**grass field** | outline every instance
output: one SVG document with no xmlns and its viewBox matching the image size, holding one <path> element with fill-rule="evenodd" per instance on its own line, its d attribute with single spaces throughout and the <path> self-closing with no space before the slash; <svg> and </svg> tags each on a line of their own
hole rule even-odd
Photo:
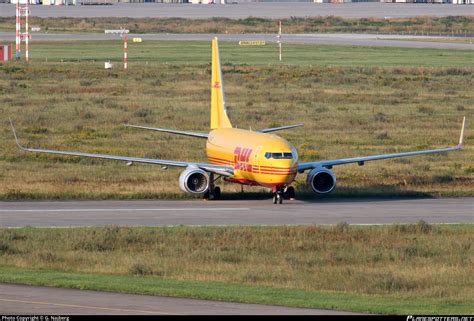
<svg viewBox="0 0 474 321">
<path fill-rule="evenodd" d="M 332 16 L 326 17 L 313 17 L 301 18 L 293 17 L 288 19 L 269 19 L 253 17 L 242 19 L 215 18 L 209 19 L 157 18 L 41 18 L 32 16 L 30 20 L 30 25 L 40 27 L 42 32 L 58 33 L 62 32 L 75 33 L 103 33 L 105 29 L 114 29 L 127 28 L 133 33 L 230 33 L 234 34 L 249 33 L 278 33 L 278 21 L 282 20 L 283 33 L 393 33 L 426 34 L 457 36 L 474 35 L 474 18 L 469 16 L 427 17 L 392 18 L 388 19 L 372 18 L 346 19 Z M 5 17 L 0 19 L 0 31 L 15 31 L 15 17 Z"/>
<path fill-rule="evenodd" d="M 421 48 L 376 47 L 298 44 L 285 44 L 283 52 L 283 65 L 278 60 L 278 49 L 276 43 L 269 43 L 264 46 L 240 46 L 235 42 L 220 42 L 221 57 L 222 63 L 229 66 L 240 65 L 265 65 L 275 67 L 293 65 L 313 66 L 366 67 L 474 67 L 474 55 L 473 50 L 460 50 Z M 122 68 L 123 56 L 123 42 L 120 38 L 115 41 L 89 41 L 51 42 L 36 42 L 30 45 L 30 57 L 33 62 L 78 62 L 86 64 L 97 63 L 90 66 L 94 68 L 103 67 L 103 62 L 107 60 L 119 62 L 118 68 Z M 128 42 L 128 54 L 131 71 L 134 63 L 140 69 L 160 66 L 164 64 L 181 65 L 206 65 L 210 63 L 210 42 L 196 41 L 146 41 L 142 43 Z M 195 66 L 200 69 L 204 66 Z M 79 68 L 87 68 L 85 65 Z"/>
<path fill-rule="evenodd" d="M 474 54 L 473 50 L 453 50 L 307 45 L 285 45 L 284 64 L 277 63 L 276 46 L 240 47 L 236 44 L 223 42 L 220 47 L 230 120 L 238 127 L 255 129 L 304 122 L 306 127 L 280 133 L 297 146 L 302 161 L 357 156 L 451 146 L 457 143 L 462 116 L 467 116 L 466 147 L 462 152 L 369 163 L 364 167 L 350 165 L 337 167 L 338 188 L 332 196 L 474 196 L 474 150 L 471 146 L 474 93 L 473 89 Z M 210 44 L 203 42 L 147 42 L 129 45 L 129 72 L 121 71 L 122 44 L 119 40 L 107 42 L 35 43 L 31 44 L 31 64 L 16 63 L 0 65 L 0 199 L 77 198 L 153 198 L 192 197 L 179 191 L 177 181 L 178 169 L 163 170 L 153 165 L 135 165 L 129 168 L 120 162 L 21 153 L 16 148 L 7 118 L 14 118 L 22 144 L 32 147 L 205 162 L 204 141 L 126 128 L 122 124 L 126 123 L 188 130 L 205 131 L 209 125 Z M 302 176 L 294 183 L 300 194 L 311 195 L 307 190 Z M 103 62 L 109 59 L 117 63 L 114 71 L 103 70 Z M 223 184 L 225 193 L 240 191 L 240 186 Z M 247 189 L 258 194 L 263 189 Z"/>
<path fill-rule="evenodd" d="M 124 292 L 176 296 L 319 308 L 331 308 L 364 312 L 399 314 L 472 314 L 474 310 L 473 250 L 474 234 L 473 225 L 431 225 L 421 222 L 411 225 L 371 226 L 351 226 L 342 223 L 334 226 L 256 227 L 201 227 L 135 228 L 109 226 L 92 228 L 56 229 L 24 228 L 20 229 L 0 229 L 0 282 L 10 282 Z"/>
</svg>

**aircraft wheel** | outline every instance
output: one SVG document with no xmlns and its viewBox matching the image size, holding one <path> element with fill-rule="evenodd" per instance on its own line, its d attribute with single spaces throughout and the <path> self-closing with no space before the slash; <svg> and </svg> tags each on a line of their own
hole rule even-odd
<svg viewBox="0 0 474 321">
<path fill-rule="evenodd" d="M 289 186 L 286 191 L 286 197 L 290 200 L 294 200 L 295 198 L 295 190 L 293 186 Z"/>
<path fill-rule="evenodd" d="M 278 204 L 282 204 L 283 202 L 283 195 L 282 194 L 278 194 Z"/>
<path fill-rule="evenodd" d="M 216 186 L 214 189 L 214 199 L 220 199 L 221 197 L 221 191 L 220 187 Z"/>
<path fill-rule="evenodd" d="M 209 200 L 210 198 L 210 192 L 209 190 L 207 191 L 203 194 L 203 199 L 205 200 Z"/>
<path fill-rule="evenodd" d="M 274 193 L 273 196 L 273 204 L 277 204 L 278 198 L 277 193 Z"/>
</svg>

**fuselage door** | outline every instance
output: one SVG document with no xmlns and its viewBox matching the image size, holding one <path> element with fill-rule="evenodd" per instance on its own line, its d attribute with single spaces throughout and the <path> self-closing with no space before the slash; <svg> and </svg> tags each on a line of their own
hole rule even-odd
<svg viewBox="0 0 474 321">
<path fill-rule="evenodd" d="M 261 151 L 262 147 L 261 145 L 259 146 L 258 146 L 254 153 L 253 165 L 258 165 L 259 159 L 259 155 Z"/>
</svg>

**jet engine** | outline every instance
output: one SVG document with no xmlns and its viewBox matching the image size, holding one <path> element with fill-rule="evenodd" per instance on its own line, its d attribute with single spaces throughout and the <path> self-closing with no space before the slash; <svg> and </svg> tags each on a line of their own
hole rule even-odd
<svg viewBox="0 0 474 321">
<path fill-rule="evenodd" d="M 325 194 L 331 192 L 335 188 L 336 184 L 336 178 L 332 171 L 326 168 L 314 168 L 307 176 L 307 184 L 311 186 L 312 190 L 316 193 L 321 194 Z"/>
<path fill-rule="evenodd" d="M 179 186 L 182 191 L 191 193 L 196 194 L 202 194 L 206 192 L 209 188 L 209 177 L 208 173 L 198 168 L 188 167 L 180 174 L 179 179 Z"/>
</svg>

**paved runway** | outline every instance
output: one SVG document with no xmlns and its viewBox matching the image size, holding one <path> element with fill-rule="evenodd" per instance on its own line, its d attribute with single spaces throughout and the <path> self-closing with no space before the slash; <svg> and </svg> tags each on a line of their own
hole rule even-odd
<svg viewBox="0 0 474 321">
<path fill-rule="evenodd" d="M 342 222 L 353 224 L 375 224 L 412 223 L 423 220 L 429 223 L 474 223 L 474 198 L 454 198 L 448 199 L 371 200 L 340 200 L 305 202 L 307 201 L 288 201 L 282 205 L 273 205 L 270 200 L 228 200 L 217 201 L 187 200 L 113 201 L 53 201 L 31 202 L 0 202 L 0 226 L 9 227 L 35 226 L 40 227 L 63 227 L 109 225 L 151 226 L 188 225 L 269 225 L 292 224 L 336 224 Z"/>
<path fill-rule="evenodd" d="M 239 315 L 248 314 L 300 315 L 353 314 L 347 312 L 327 310 L 306 309 L 292 308 L 277 306 L 235 303 L 154 296 L 115 293 L 81 290 L 6 284 L 0 284 L 0 314 L 11 315 L 23 314 L 42 315 L 100 314 L 155 315 L 200 314 L 206 315 L 225 314 Z"/>
<path fill-rule="evenodd" d="M 374 46 L 406 47 L 421 48 L 456 49 L 474 49 L 474 41 L 471 43 L 441 42 L 448 37 L 420 36 L 394 35 L 359 34 L 283 34 L 282 41 L 286 43 L 324 44 L 345 45 Z M 151 40 L 209 41 L 216 36 L 222 41 L 261 40 L 269 42 L 276 42 L 276 36 L 273 34 L 222 34 L 218 35 L 214 34 L 130 34 L 129 37 L 141 37 L 144 41 Z M 40 41 L 92 41 L 117 40 L 116 36 L 103 34 L 61 34 L 39 33 L 32 33 L 32 38 L 31 42 Z M 15 32 L 0 32 L 0 40 L 9 41 L 13 42 L 15 39 Z M 438 38 L 438 41 L 429 41 Z M 414 41 L 414 39 L 422 40 L 424 41 Z"/>
<path fill-rule="evenodd" d="M 282 18 L 316 16 L 336 16 L 350 18 L 359 18 L 372 17 L 387 18 L 423 16 L 435 16 L 474 15 L 474 6 L 467 5 L 435 4 L 371 3 L 355 3 L 319 4 L 308 2 L 265 3 L 259 2 L 245 3 L 222 5 L 163 4 L 159 3 L 119 4 L 109 6 L 31 6 L 32 16 L 43 17 L 127 17 L 131 18 L 152 17 L 170 18 L 175 17 L 200 19 L 213 17 L 240 18 L 253 17 Z M 15 16 L 15 6 L 8 4 L 0 4 L 0 17 Z"/>
</svg>

